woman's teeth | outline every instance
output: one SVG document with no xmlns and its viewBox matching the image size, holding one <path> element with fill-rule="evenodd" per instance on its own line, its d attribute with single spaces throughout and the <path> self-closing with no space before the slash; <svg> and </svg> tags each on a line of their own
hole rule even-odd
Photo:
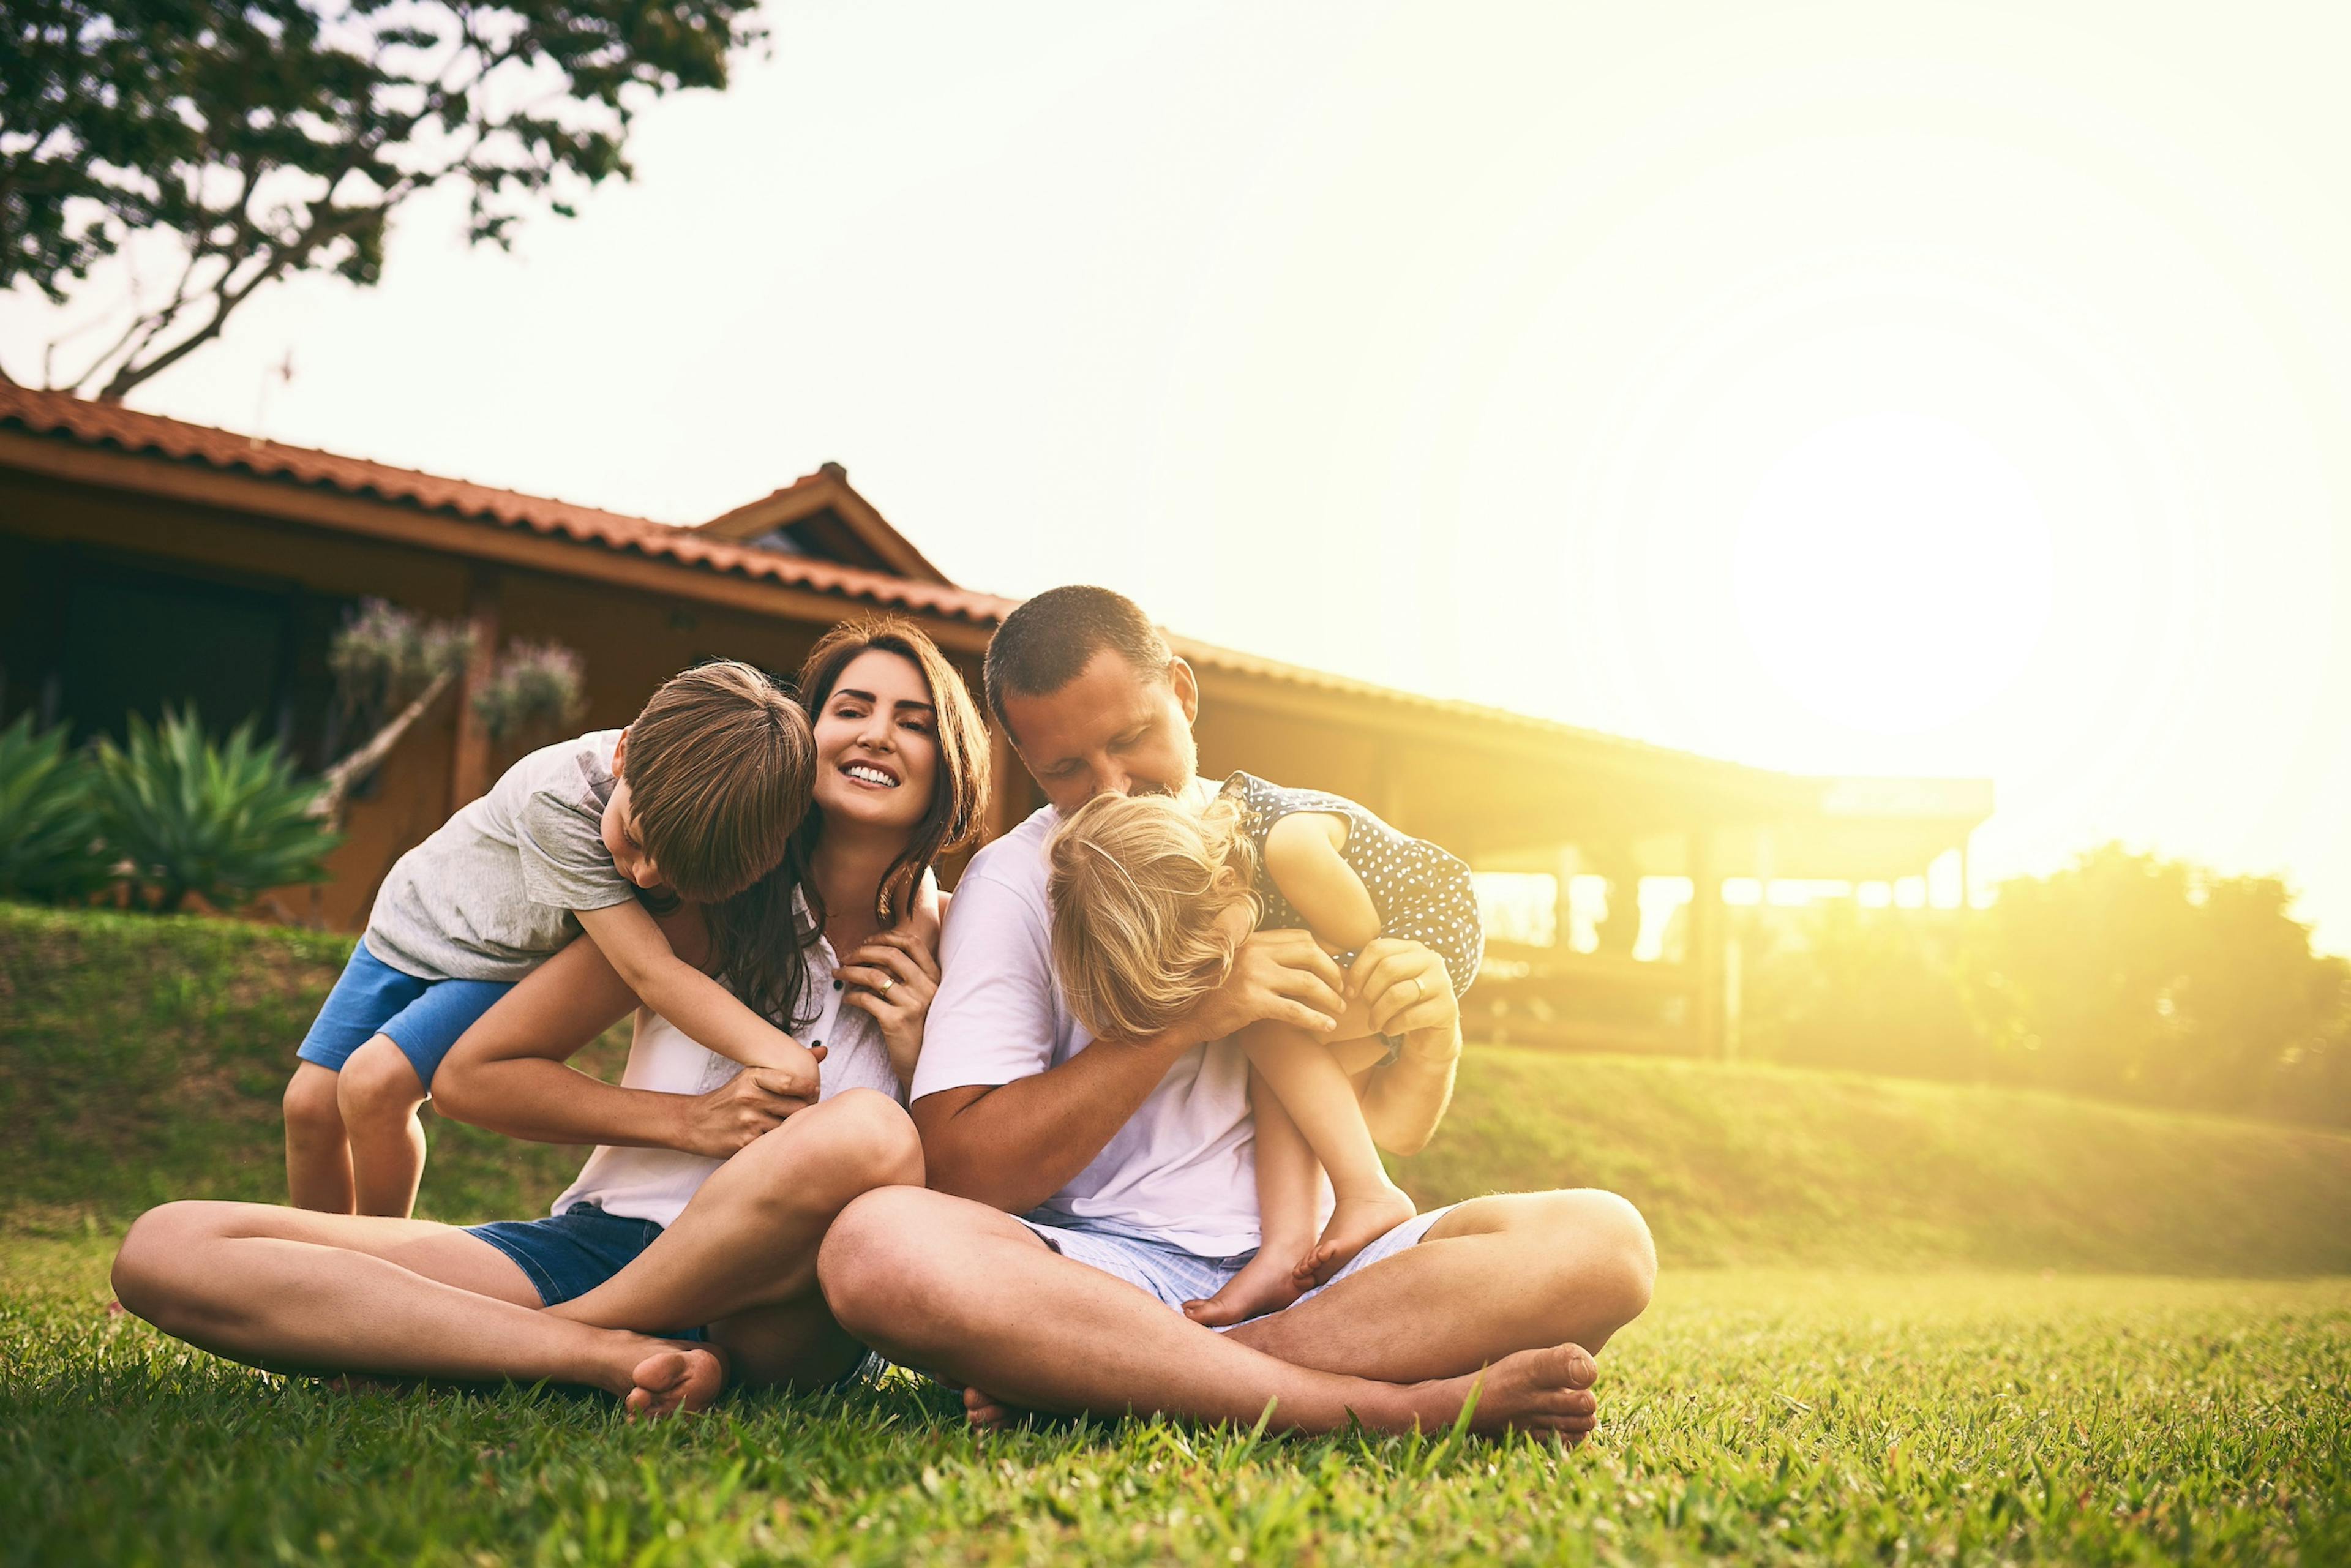
<svg viewBox="0 0 2351 1568">
<path fill-rule="evenodd" d="M 894 779 L 878 769 L 859 765 L 852 765 L 843 770 L 850 778 L 886 787 L 895 787 L 898 781 Z"/>
</svg>

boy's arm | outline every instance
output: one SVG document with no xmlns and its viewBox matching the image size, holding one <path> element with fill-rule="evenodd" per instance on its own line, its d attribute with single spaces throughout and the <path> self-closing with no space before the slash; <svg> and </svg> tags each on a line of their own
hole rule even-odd
<svg viewBox="0 0 2351 1568">
<path fill-rule="evenodd" d="M 584 930 L 635 996 L 704 1048 L 749 1067 L 771 1069 L 793 1075 L 796 1089 L 813 1098 L 817 1088 L 817 1061 L 804 1046 L 763 1019 L 719 983 L 677 956 L 653 916 L 633 900 L 604 908 L 577 913 Z"/>
<path fill-rule="evenodd" d="M 1267 835 L 1264 854 L 1266 872 L 1319 939 L 1338 951 L 1356 951 L 1378 936 L 1381 927 L 1380 915 L 1363 883 L 1341 853 L 1348 827 L 1344 819 L 1323 812 L 1295 812 L 1278 820 Z"/>
</svg>

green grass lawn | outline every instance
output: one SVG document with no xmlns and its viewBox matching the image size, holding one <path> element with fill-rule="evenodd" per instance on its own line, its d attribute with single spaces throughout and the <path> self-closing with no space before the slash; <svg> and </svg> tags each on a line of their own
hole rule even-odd
<svg viewBox="0 0 2351 1568">
<path fill-rule="evenodd" d="M 348 948 L 342 940 L 224 922 L 61 915 L 0 906 L 0 1563 L 678 1563 L 970 1561 L 1616 1561 L 2351 1562 L 2351 1139 L 2241 1122 L 2150 1113 L 2017 1092 L 1764 1069 L 1473 1048 L 1437 1142 L 1397 1173 L 1424 1203 L 1501 1188 L 1597 1184 L 1633 1197 L 1656 1228 L 1664 1266 L 1656 1303 L 1603 1358 L 1603 1429 L 1579 1452 L 1426 1437 L 1281 1441 L 1144 1421 L 972 1437 L 948 1399 L 905 1378 L 841 1400 L 737 1396 L 697 1422 L 632 1428 L 602 1399 L 525 1391 L 340 1394 L 229 1366 L 106 1311 L 105 1262 L 129 1218 L 163 1197 L 282 1197 L 277 1103 L 296 1041 Z M 439 1123 L 423 1209 L 457 1220 L 538 1211 L 576 1167 L 580 1151 L 528 1147 Z M 616 1066 L 617 1039 L 589 1060 Z"/>
<path fill-rule="evenodd" d="M 425 1563 L 1109 1562 L 1821 1560 L 2074 1562 L 2351 1561 L 2351 1281 L 2240 1282 L 2135 1277 L 1669 1270 L 1652 1311 L 1604 1357 L 1602 1430 L 1579 1452 L 1428 1437 L 1280 1441 L 1150 1421 L 971 1437 L 945 1396 L 904 1380 L 843 1399 L 741 1396 L 695 1422 L 631 1427 L 604 1401 L 517 1391 L 340 1394 L 229 1366 L 104 1312 L 102 1243 L 18 1239 L 0 1258 L 0 1560 L 37 1563 L 365 1560 Z"/>
</svg>

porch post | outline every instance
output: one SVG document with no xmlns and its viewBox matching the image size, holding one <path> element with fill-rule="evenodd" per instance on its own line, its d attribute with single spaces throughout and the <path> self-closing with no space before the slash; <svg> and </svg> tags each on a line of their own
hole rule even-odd
<svg viewBox="0 0 2351 1568">
<path fill-rule="evenodd" d="M 992 722 L 987 726 L 990 749 L 990 795 L 982 840 L 990 841 L 1019 825 L 1029 813 L 1030 779 L 1001 722 Z"/>
<path fill-rule="evenodd" d="M 486 730 L 476 712 L 474 699 L 488 682 L 495 664 L 499 627 L 499 581 L 494 570 L 477 565 L 472 570 L 468 585 L 467 617 L 472 644 L 457 694 L 457 727 L 451 776 L 449 812 L 453 814 L 485 793 L 490 785 L 491 742 Z"/>
<path fill-rule="evenodd" d="M 1695 967 L 1691 1025 L 1695 1051 L 1703 1058 L 1720 1058 L 1727 1049 L 1725 924 L 1714 830 L 1710 825 L 1692 830 L 1688 835 L 1688 864 L 1692 888 L 1686 961 Z"/>
</svg>

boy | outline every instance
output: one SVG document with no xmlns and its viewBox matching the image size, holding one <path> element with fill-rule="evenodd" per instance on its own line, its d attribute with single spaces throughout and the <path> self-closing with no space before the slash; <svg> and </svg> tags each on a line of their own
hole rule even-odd
<svg viewBox="0 0 2351 1568">
<path fill-rule="evenodd" d="M 594 733 L 533 752 L 393 866 L 378 895 L 361 939 L 298 1051 L 299 1064 L 284 1097 L 291 1202 L 320 1211 L 405 1217 L 413 1208 L 425 1157 L 419 1112 L 439 1063 L 472 1023 L 540 962 L 584 930 L 645 1004 L 709 1050 L 745 1064 L 794 1071 L 816 1093 L 817 1057 L 675 954 L 639 894 L 710 904 L 739 894 L 777 867 L 811 799 L 814 749 L 806 715 L 753 666 L 724 660 L 690 669 L 664 684 L 627 729 Z"/>
</svg>

